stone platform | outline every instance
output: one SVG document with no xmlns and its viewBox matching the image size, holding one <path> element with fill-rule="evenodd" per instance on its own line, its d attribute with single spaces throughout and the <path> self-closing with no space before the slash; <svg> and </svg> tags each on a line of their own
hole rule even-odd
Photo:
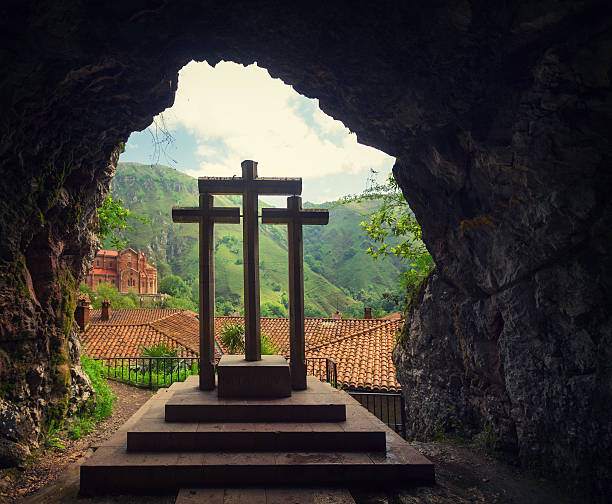
<svg viewBox="0 0 612 504">
<path fill-rule="evenodd" d="M 292 396 L 274 399 L 250 398 L 219 398 L 216 390 L 204 391 L 194 387 L 186 387 L 177 389 L 165 405 L 165 421 L 170 422 L 342 422 L 346 420 L 346 407 L 343 395 L 336 390 L 321 382 L 313 377 L 309 377 L 308 389 L 300 391 L 294 391 Z"/>
<path fill-rule="evenodd" d="M 260 360 L 254 361 L 246 361 L 243 355 L 223 355 L 217 365 L 218 381 L 218 398 L 259 398 L 263 397 L 274 398 L 287 397 L 291 395 L 291 379 L 289 363 L 282 355 L 262 355 Z"/>
<path fill-rule="evenodd" d="M 198 377 L 194 376 L 159 392 L 149 401 L 81 466 L 81 495 L 174 492 L 181 488 L 228 487 L 323 487 L 380 486 L 394 488 L 434 482 L 434 466 L 347 394 L 309 376 L 309 390 L 294 392 L 289 400 L 300 402 L 300 394 L 308 392 L 330 405 L 345 404 L 346 421 L 292 422 L 221 422 L 217 417 L 212 423 L 201 419 L 196 422 L 165 422 L 166 407 L 191 397 L 187 404 L 194 405 L 194 390 L 203 395 L 203 404 L 207 404 L 206 393 L 198 390 Z M 259 401 L 244 401 L 243 406 L 255 405 Z M 236 406 L 232 399 L 227 405 Z M 267 405 L 274 407 L 274 400 Z"/>
</svg>

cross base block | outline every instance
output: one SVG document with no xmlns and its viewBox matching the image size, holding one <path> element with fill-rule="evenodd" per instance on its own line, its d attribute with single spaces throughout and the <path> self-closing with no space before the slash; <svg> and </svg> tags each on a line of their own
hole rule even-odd
<svg viewBox="0 0 612 504">
<path fill-rule="evenodd" d="M 282 355 L 262 355 L 259 361 L 246 361 L 244 355 L 223 355 L 217 365 L 218 379 L 218 397 L 223 398 L 277 398 L 291 396 L 291 378 L 289 364 Z"/>
</svg>

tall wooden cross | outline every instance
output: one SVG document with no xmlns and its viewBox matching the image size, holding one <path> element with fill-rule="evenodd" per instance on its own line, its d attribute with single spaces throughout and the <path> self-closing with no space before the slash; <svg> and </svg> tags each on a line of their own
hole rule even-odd
<svg viewBox="0 0 612 504">
<path fill-rule="evenodd" d="M 303 264 L 303 242 L 302 225 L 327 225 L 329 218 L 329 210 L 317 209 L 303 209 L 301 196 L 289 196 L 287 200 L 287 209 L 271 208 L 262 208 L 262 223 L 269 224 L 288 224 L 289 280 L 290 343 L 292 389 L 297 390 L 307 389 L 306 380 L 304 317 L 304 287 Z"/>
<path fill-rule="evenodd" d="M 245 357 L 247 361 L 254 361 L 261 360 L 261 341 L 259 289 L 259 255 L 258 232 L 258 195 L 292 195 L 301 194 L 301 178 L 257 178 L 257 161 L 246 160 L 241 163 L 242 171 L 242 178 L 200 177 L 198 183 L 200 193 L 221 194 L 242 194 L 243 206 L 243 252 L 245 323 Z"/>
<path fill-rule="evenodd" d="M 214 199 L 212 195 L 207 193 L 200 193 L 199 198 L 199 207 L 172 207 L 172 221 L 179 223 L 199 223 L 199 330 L 200 365 L 199 376 L 199 385 L 201 390 L 211 390 L 215 388 L 214 350 L 214 228 L 214 222 L 225 223 L 240 223 L 240 209 L 236 207 L 214 207 Z"/>
</svg>

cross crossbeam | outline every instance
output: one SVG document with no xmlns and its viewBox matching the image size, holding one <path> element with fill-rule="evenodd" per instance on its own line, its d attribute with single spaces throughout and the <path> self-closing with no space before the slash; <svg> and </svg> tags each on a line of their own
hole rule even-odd
<svg viewBox="0 0 612 504">
<path fill-rule="evenodd" d="M 201 390 L 212 390 L 215 386 L 214 351 L 214 223 L 240 223 L 240 209 L 236 207 L 214 207 L 214 198 L 211 194 L 203 193 L 199 195 L 199 207 L 172 207 L 172 222 L 183 223 L 199 223 L 199 265 L 200 269 L 199 296 L 199 322 L 200 358 L 199 385 Z"/>
<path fill-rule="evenodd" d="M 300 194 L 302 186 L 301 178 L 257 178 L 257 162 L 250 160 L 246 160 L 241 163 L 242 177 L 221 178 L 217 177 L 199 177 L 198 184 L 200 192 L 219 194 L 241 194 L 243 202 L 243 255 L 245 322 L 245 357 L 247 361 L 256 361 L 261 359 L 261 331 L 260 327 L 259 272 L 258 213 L 258 198 L 259 194 L 270 195 L 287 195 Z"/>
<path fill-rule="evenodd" d="M 303 209 L 301 196 L 289 196 L 287 200 L 287 209 L 271 208 L 262 208 L 262 224 L 288 224 L 289 277 L 290 344 L 292 389 L 297 390 L 306 389 L 305 340 L 304 323 L 304 287 L 303 264 L 303 240 L 302 225 L 327 225 L 329 218 L 329 211 L 322 209 Z"/>
</svg>

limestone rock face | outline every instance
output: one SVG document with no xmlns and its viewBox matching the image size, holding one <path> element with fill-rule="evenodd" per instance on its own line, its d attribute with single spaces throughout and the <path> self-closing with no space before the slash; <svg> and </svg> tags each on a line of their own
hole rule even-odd
<svg viewBox="0 0 612 504">
<path fill-rule="evenodd" d="M 322 109 L 343 122 L 364 142 L 397 157 L 394 172 L 423 228 L 424 239 L 438 265 L 408 316 L 403 341 L 394 354 L 409 406 L 408 422 L 413 436 L 426 436 L 447 412 L 473 434 L 489 428 L 503 448 L 519 454 L 525 463 L 596 494 L 610 485 L 609 454 L 612 442 L 610 342 L 612 326 L 608 299 L 611 285 L 610 126 L 612 122 L 610 20 L 605 2 L 519 1 L 504 4 L 469 1 L 409 2 L 210 3 L 197 1 L 96 3 L 68 0 L 55 3 L 5 1 L 0 89 L 0 191 L 0 391 L 7 408 L 25 407 L 36 425 L 68 410 L 71 380 L 69 342 L 75 291 L 95 252 L 95 210 L 107 193 L 121 146 L 131 132 L 145 128 L 156 114 L 172 103 L 180 68 L 191 59 L 259 64 L 303 94 L 319 98 Z M 19 438 L 26 444 L 37 432 L 25 429 Z"/>
</svg>

